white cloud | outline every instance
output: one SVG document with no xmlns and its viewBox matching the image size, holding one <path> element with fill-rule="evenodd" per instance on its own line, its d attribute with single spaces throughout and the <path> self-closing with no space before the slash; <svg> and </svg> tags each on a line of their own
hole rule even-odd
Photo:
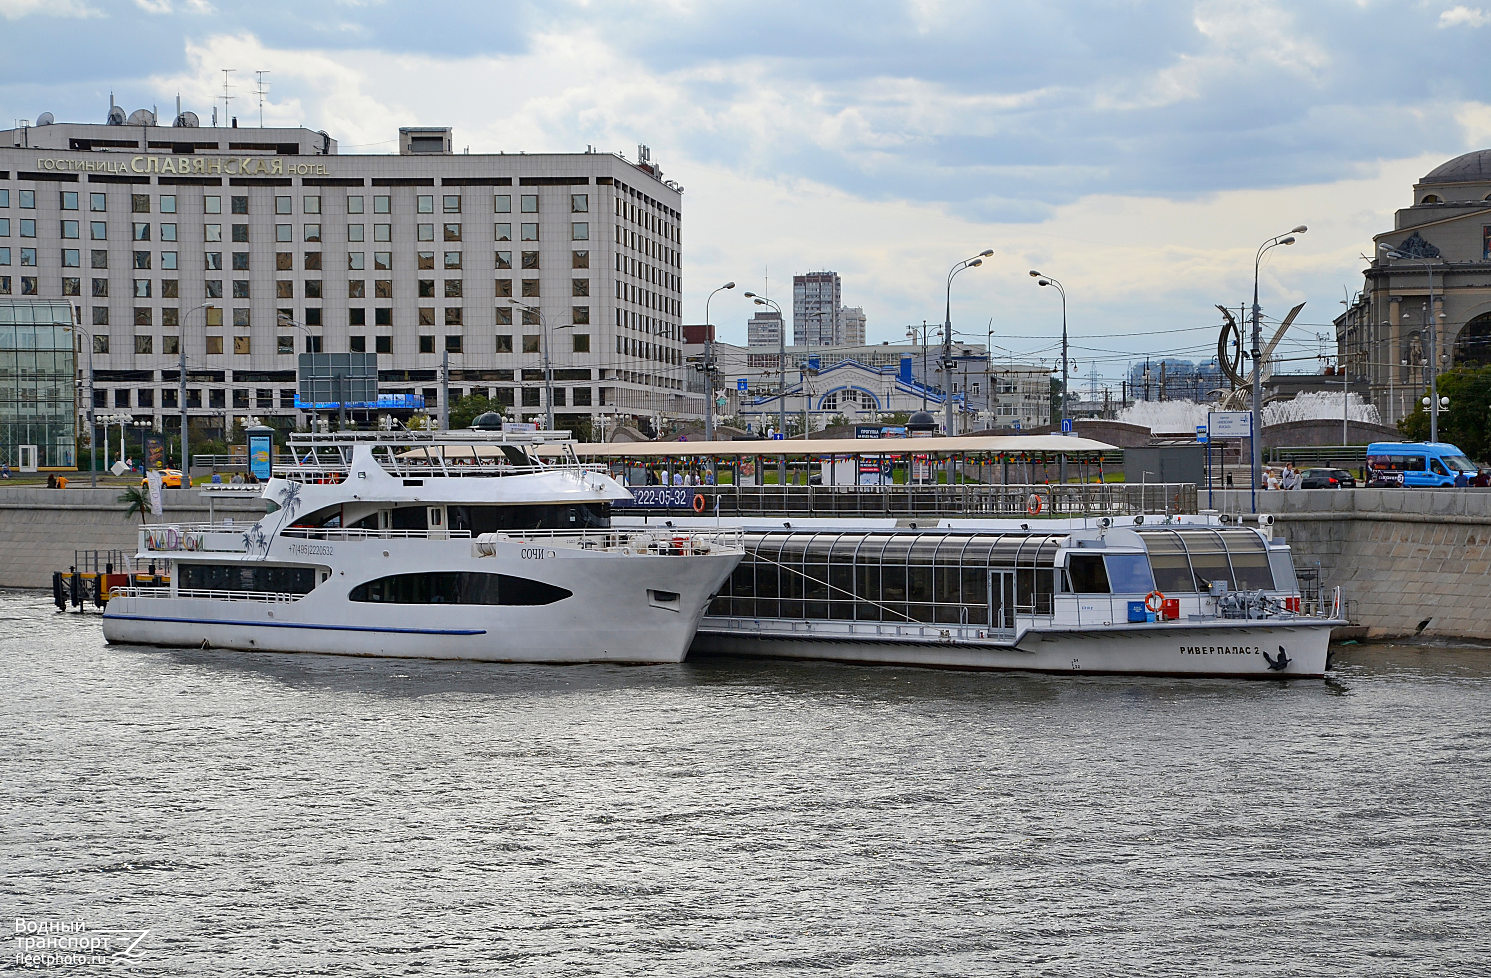
<svg viewBox="0 0 1491 978">
<path fill-rule="evenodd" d="M 668 176 L 684 184 L 684 319 L 698 321 L 709 290 L 728 279 L 760 292 L 769 270 L 772 296 L 789 296 L 791 274 L 827 266 L 843 275 L 845 304 L 865 306 L 872 341 L 900 339 L 907 324 L 941 320 L 945 270 L 956 260 L 990 246 L 998 252 L 984 267 L 959 277 L 953 292 L 954 326 L 968 337 L 1031 335 L 1041 339 L 1003 341 L 1032 356 L 1045 356 L 1059 329 L 1060 307 L 1024 273 L 1033 266 L 1057 275 L 1068 288 L 1073 333 L 1150 333 L 1133 339 L 1081 340 L 1081 359 L 1123 361 L 1093 349 L 1214 346 L 1215 302 L 1235 305 L 1251 296 L 1253 248 L 1298 222 L 1312 227 L 1296 246 L 1273 253 L 1262 270 L 1262 301 L 1270 315 L 1306 298 L 1309 330 L 1327 329 L 1343 287 L 1361 288 L 1359 255 L 1406 202 L 1414 180 L 1449 156 L 1491 140 L 1491 107 L 1472 98 L 1445 104 L 1458 124 L 1445 127 L 1447 152 L 1382 162 L 1403 143 L 1340 154 L 1320 183 L 1234 190 L 1250 179 L 1245 167 L 1216 180 L 1222 191 L 1176 200 L 1154 181 L 1111 193 L 1094 192 L 1109 157 L 1082 132 L 1058 132 L 1040 152 L 985 156 L 981 147 L 951 160 L 922 151 L 942 140 L 1011 141 L 1009 126 L 1031 115 L 1054 126 L 1067 105 L 1090 111 L 1108 85 L 1041 74 L 963 90 L 932 77 L 824 73 L 777 58 L 736 51 L 679 62 L 619 46 L 602 22 L 526 36 L 514 54 L 457 56 L 408 52 L 393 42 L 338 48 L 346 39 L 323 34 L 327 47 L 275 48 L 247 29 L 190 43 L 182 68 L 148 82 L 160 92 L 178 92 L 205 120 L 222 90 L 220 65 L 265 67 L 274 83 L 264 114 L 269 125 L 304 125 L 331 133 L 345 153 L 393 152 L 399 125 L 452 125 L 458 152 L 571 152 L 589 145 L 631 156 L 637 143 L 648 143 Z M 1225 110 L 1228 75 L 1250 70 L 1284 75 L 1308 93 L 1312 76 L 1339 68 L 1278 6 L 1201 3 L 1194 18 L 1203 39 L 1113 99 L 1111 105 L 1195 100 Z M 751 306 L 721 293 L 711 308 L 723 338 L 742 341 Z M 1165 128 L 1151 115 L 1152 131 L 1130 133 L 1114 122 L 1114 137 L 1136 143 L 1173 138 L 1197 116 Z M 236 75 L 234 115 L 256 119 L 252 74 Z M 1062 174 L 1086 194 L 1069 200 L 1043 191 Z M 1332 134 L 1312 131 L 1309 153 L 1330 155 Z M 1194 326 L 1174 342 L 1151 334 Z M 1214 157 L 1198 155 L 1189 165 L 1204 170 Z"/>
<path fill-rule="evenodd" d="M 1441 12 L 1437 26 L 1441 28 L 1466 27 L 1476 28 L 1491 24 L 1491 15 L 1481 8 L 1473 8 L 1460 5 Z"/>
<path fill-rule="evenodd" d="M 100 12 L 80 0 L 0 0 L 0 16 L 8 20 L 15 20 L 34 15 L 63 18 L 90 18 L 102 16 Z"/>
<path fill-rule="evenodd" d="M 137 7 L 145 13 L 153 15 L 172 14 L 172 0 L 134 0 Z"/>
</svg>

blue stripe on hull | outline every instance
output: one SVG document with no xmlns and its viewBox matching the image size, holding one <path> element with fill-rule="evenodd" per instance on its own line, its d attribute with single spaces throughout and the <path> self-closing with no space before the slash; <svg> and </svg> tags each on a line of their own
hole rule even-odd
<svg viewBox="0 0 1491 978">
<path fill-rule="evenodd" d="M 287 628 L 321 630 L 388 633 L 469 636 L 486 634 L 486 629 L 430 629 L 387 627 L 325 625 L 321 624 L 262 621 L 245 621 L 190 618 L 170 618 L 136 615 L 106 615 L 106 619 L 143 621 L 182 624 L 199 624 L 233 626 Z"/>
</svg>

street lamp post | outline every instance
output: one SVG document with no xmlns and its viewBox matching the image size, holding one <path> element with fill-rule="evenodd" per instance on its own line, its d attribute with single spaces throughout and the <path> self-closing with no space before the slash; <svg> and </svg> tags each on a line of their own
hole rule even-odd
<svg viewBox="0 0 1491 978">
<path fill-rule="evenodd" d="M 1067 298 L 1062 284 L 1053 277 L 1032 269 L 1029 273 L 1031 277 L 1036 279 L 1039 286 L 1051 286 L 1056 288 L 1061 297 L 1062 315 L 1062 343 L 1061 347 L 1062 365 L 1062 386 L 1058 400 L 1058 430 L 1064 431 L 1066 418 L 1066 405 L 1069 387 L 1068 326 L 1066 302 Z"/>
<path fill-rule="evenodd" d="M 93 339 L 91 333 L 79 324 L 76 323 L 66 328 L 82 335 L 87 343 L 88 358 L 87 377 L 87 410 L 86 415 L 89 425 L 90 449 L 90 488 L 97 488 L 97 463 L 98 459 L 97 444 L 97 421 L 95 403 L 93 356 Z"/>
<path fill-rule="evenodd" d="M 713 410 L 714 392 L 713 379 L 715 368 L 713 350 L 713 335 L 710 314 L 710 304 L 714 295 L 721 291 L 734 289 L 736 285 L 735 281 L 730 281 L 710 292 L 706 299 L 706 337 L 703 370 L 705 377 L 706 410 L 705 415 L 705 437 L 707 441 L 714 441 L 714 417 Z"/>
<path fill-rule="evenodd" d="M 538 317 L 543 339 L 543 367 L 545 378 L 546 421 L 546 430 L 554 430 L 553 395 L 553 379 L 550 355 L 550 338 L 546 318 L 541 309 L 521 302 L 516 299 L 508 299 L 511 304 L 525 310 L 535 313 Z"/>
<path fill-rule="evenodd" d="M 782 438 L 786 438 L 785 423 L 786 412 L 785 405 L 785 325 L 780 306 L 777 302 L 754 293 L 747 291 L 744 296 L 753 300 L 754 304 L 767 306 L 776 312 L 778 319 L 779 345 L 779 385 L 778 394 L 779 408 L 778 431 Z M 785 486 L 785 456 L 780 456 L 779 460 L 778 473 L 778 487 Z M 764 485 L 764 475 L 762 480 Z"/>
<path fill-rule="evenodd" d="M 1437 347 L 1437 318 L 1434 308 L 1434 287 L 1432 259 L 1414 257 L 1383 242 L 1378 249 L 1390 259 L 1413 261 L 1422 265 L 1428 276 L 1428 297 L 1425 312 L 1425 322 L 1428 339 L 1427 359 L 1430 391 L 1427 404 L 1430 416 L 1430 442 L 1438 442 L 1438 421 L 1440 401 L 1437 391 L 1438 356 Z"/>
<path fill-rule="evenodd" d="M 188 310 L 183 316 L 178 351 L 179 408 L 181 416 L 181 467 L 183 488 L 190 488 L 189 424 L 187 398 L 186 350 L 187 328 L 191 314 L 199 310 L 203 311 L 204 324 L 207 310 L 215 307 L 210 303 L 203 303 Z"/>
<path fill-rule="evenodd" d="M 993 249 L 985 249 L 977 255 L 954 264 L 949 270 L 946 280 L 945 303 L 945 318 L 943 340 L 942 374 L 944 381 L 944 409 L 945 433 L 949 437 L 954 435 L 952 392 L 952 354 L 951 349 L 952 333 L 950 317 L 950 297 L 952 280 L 957 274 L 966 269 L 981 266 L 984 258 L 994 255 Z"/>
<path fill-rule="evenodd" d="M 1305 233 L 1308 229 L 1305 225 L 1298 225 L 1285 235 L 1274 236 L 1261 244 L 1256 252 L 1252 315 L 1251 344 L 1252 428 L 1250 440 L 1251 454 L 1251 491 L 1252 511 L 1257 513 L 1257 490 L 1262 467 L 1262 444 L 1261 341 L 1261 307 L 1259 303 L 1259 275 L 1263 256 L 1274 247 L 1292 245 L 1296 240 L 1296 235 Z"/>
</svg>

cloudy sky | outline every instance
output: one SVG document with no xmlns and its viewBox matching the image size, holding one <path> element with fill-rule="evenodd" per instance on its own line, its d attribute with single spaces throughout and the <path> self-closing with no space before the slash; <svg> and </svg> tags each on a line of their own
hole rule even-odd
<svg viewBox="0 0 1491 978">
<path fill-rule="evenodd" d="M 1050 362 L 1059 349 L 1060 297 L 1027 277 L 1037 267 L 1065 283 L 1076 375 L 1117 376 L 1136 356 L 1208 357 L 1214 352 L 1218 301 L 1235 307 L 1251 298 L 1253 253 L 1261 242 L 1302 222 L 1310 232 L 1266 259 L 1260 297 L 1270 317 L 1308 300 L 1287 349 L 1300 358 L 1317 354 L 1345 295 L 1361 287 L 1362 253 L 1409 200 L 1413 181 L 1444 160 L 1491 143 L 1491 0 L 1207 0 L 1008 3 L 557 0 L 441 2 L 272 0 L 0 0 L 8 54 L 0 70 L 4 123 L 52 111 L 61 120 L 102 121 L 111 90 L 126 109 L 156 105 L 169 114 L 177 94 L 206 120 L 233 67 L 232 110 L 244 125 L 258 122 L 253 70 L 268 70 L 264 122 L 328 130 L 347 153 L 395 152 L 398 125 L 453 125 L 457 147 L 475 152 L 612 150 L 633 158 L 643 142 L 668 176 L 684 185 L 684 320 L 703 321 L 705 294 L 728 279 L 741 284 L 711 305 L 723 339 L 744 341 L 748 288 L 788 299 L 791 274 L 826 267 L 841 273 L 846 304 L 865 307 L 871 341 L 903 340 L 908 324 L 942 320 L 947 268 L 987 247 L 997 255 L 955 280 L 952 316 L 958 336 Z"/>
</svg>

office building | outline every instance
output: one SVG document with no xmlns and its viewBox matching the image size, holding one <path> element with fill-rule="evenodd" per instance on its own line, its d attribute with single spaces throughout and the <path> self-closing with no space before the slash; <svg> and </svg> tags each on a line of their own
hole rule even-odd
<svg viewBox="0 0 1491 978">
<path fill-rule="evenodd" d="M 0 294 L 67 300 L 92 339 L 97 405 L 176 427 L 180 357 L 187 361 L 187 411 L 211 430 L 248 416 L 303 420 L 294 407 L 297 351 L 376 353 L 381 391 L 421 395 L 437 417 L 443 366 L 448 363 L 450 395 L 480 394 L 514 406 L 525 420 L 544 417 L 545 363 L 554 373 L 554 414 L 561 425 L 603 414 L 637 417 L 702 416 L 702 401 L 685 393 L 681 322 L 681 188 L 666 180 L 641 146 L 636 163 L 610 153 L 454 154 L 448 128 L 402 128 L 399 155 L 342 154 L 329 134 L 301 128 L 200 127 L 190 112 L 163 126 L 145 109 L 128 116 L 111 107 L 109 124 L 53 123 L 0 132 Z"/>
</svg>

